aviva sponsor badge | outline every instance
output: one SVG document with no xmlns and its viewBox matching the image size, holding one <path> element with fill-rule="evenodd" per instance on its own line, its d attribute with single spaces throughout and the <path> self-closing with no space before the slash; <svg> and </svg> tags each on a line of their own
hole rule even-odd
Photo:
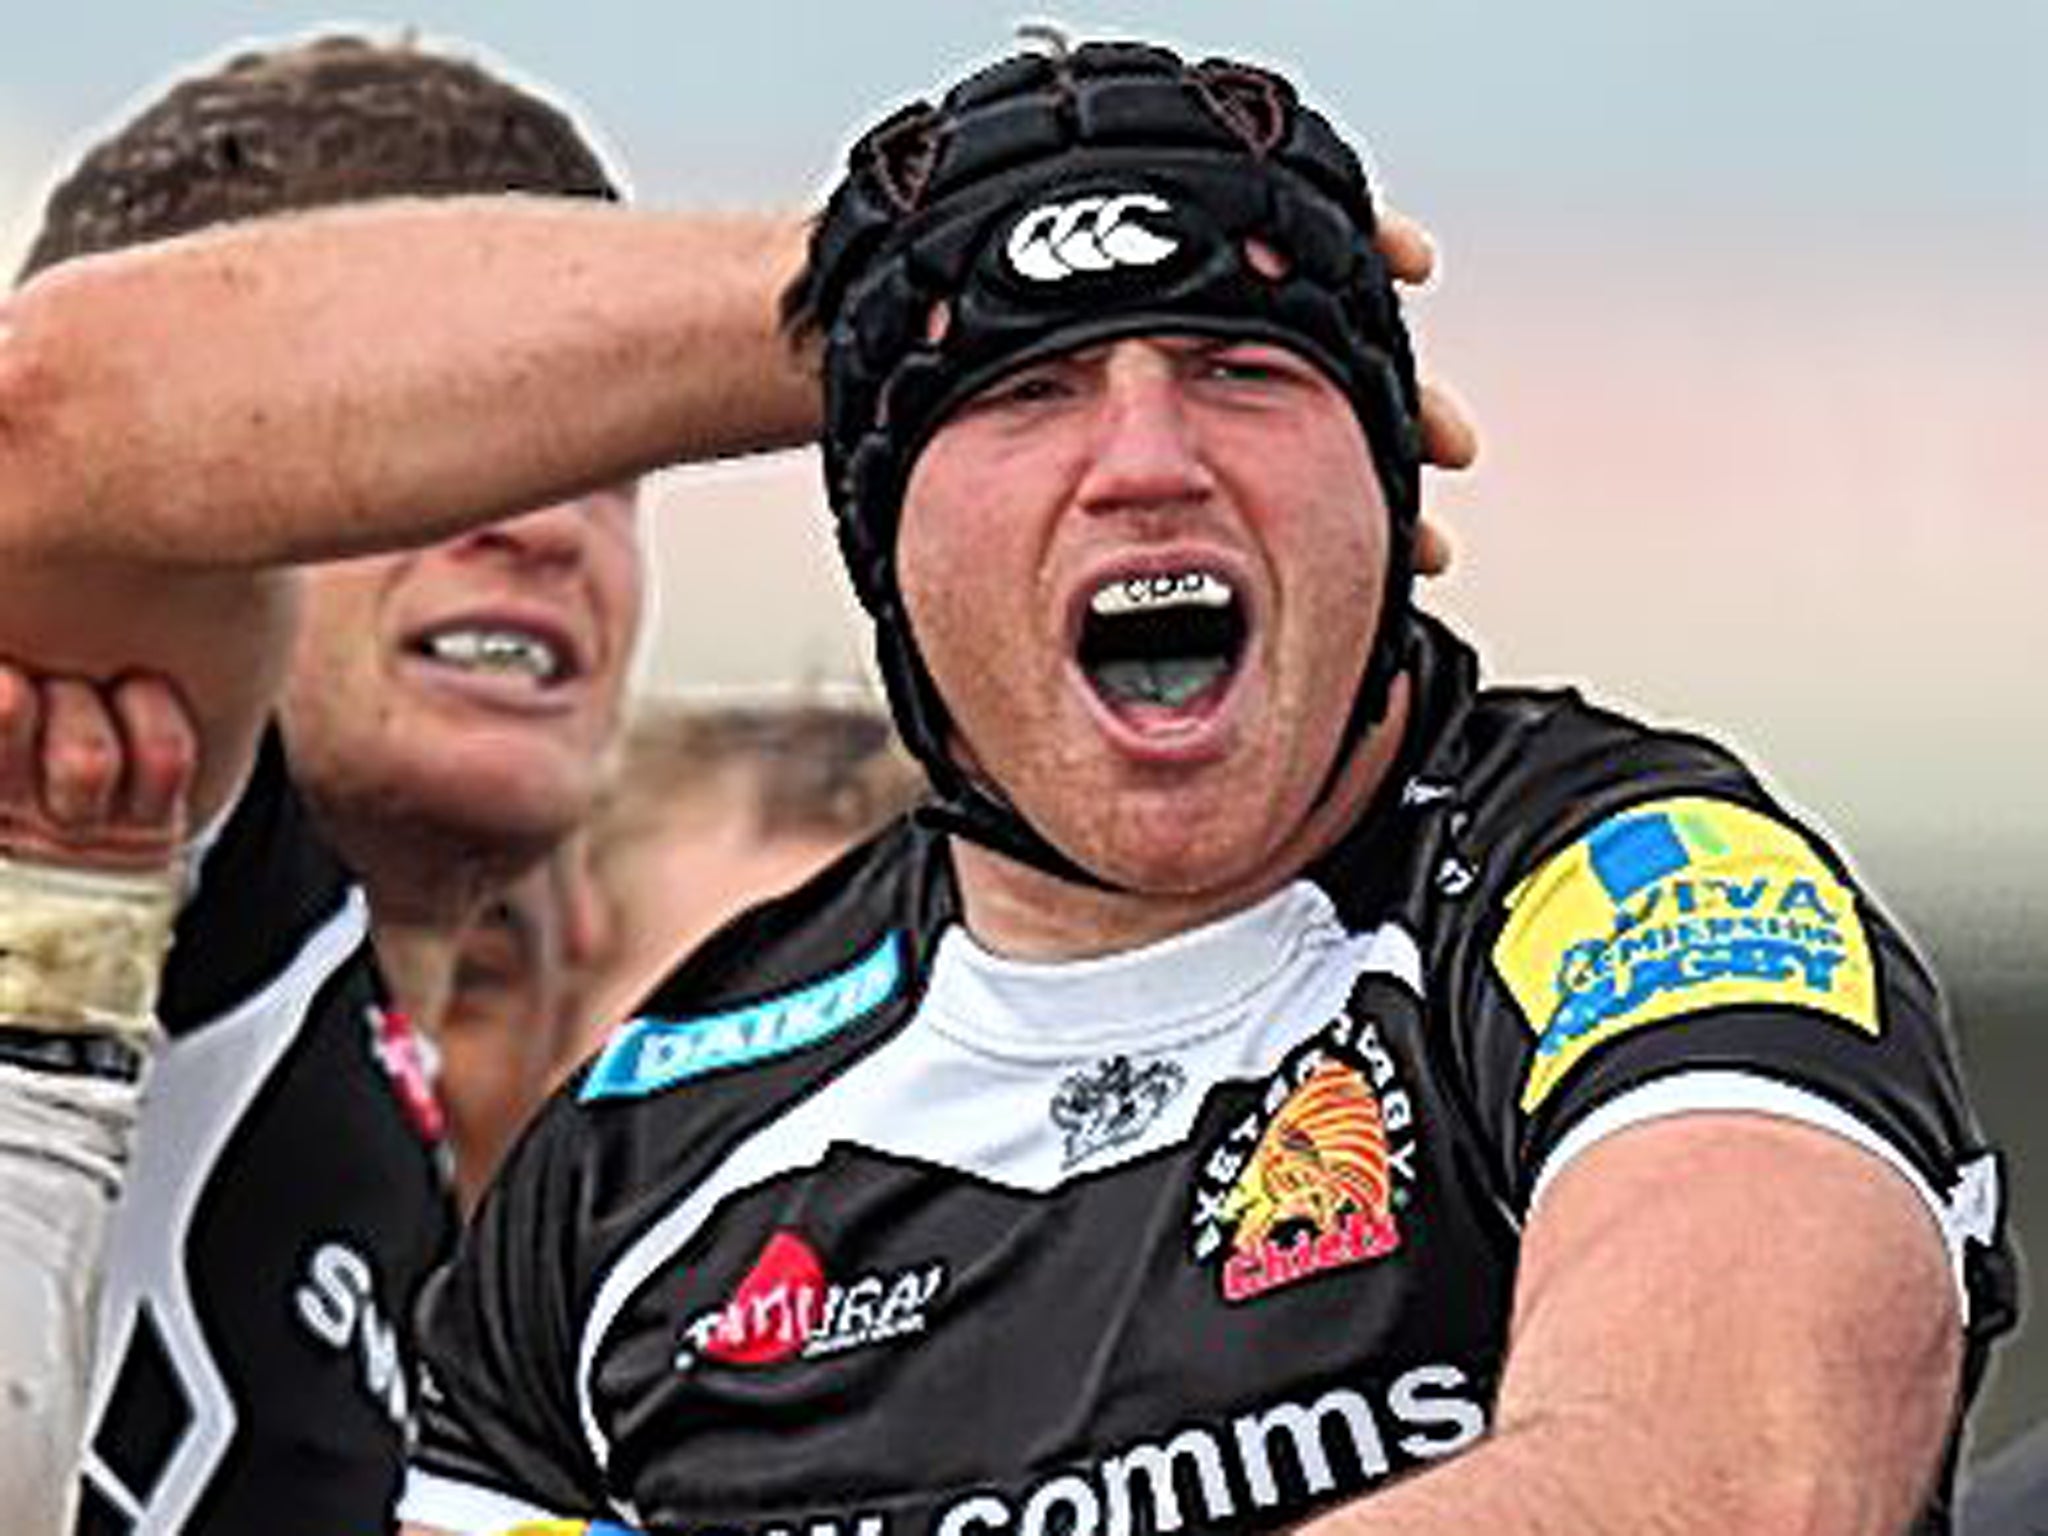
<svg viewBox="0 0 2048 1536">
<path fill-rule="evenodd" d="M 1585 1053 L 1625 1032 L 1709 1008 L 1725 1006 L 1796 1006 L 1815 1010 L 1874 1035 L 1879 1031 L 1872 960 L 1854 898 L 1798 831 L 1756 810 L 1708 798 L 1680 797 L 1646 803 L 1610 818 L 1553 857 L 1509 894 L 1507 923 L 1493 948 L 1493 962 L 1539 1039 L 1520 1103 L 1533 1111 Z"/>
</svg>

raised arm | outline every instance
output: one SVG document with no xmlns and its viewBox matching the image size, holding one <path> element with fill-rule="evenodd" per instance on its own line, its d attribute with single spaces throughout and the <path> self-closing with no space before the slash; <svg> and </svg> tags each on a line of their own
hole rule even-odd
<svg viewBox="0 0 2048 1536">
<path fill-rule="evenodd" d="M 52 268 L 0 303 L 0 550 L 206 568 L 326 557 L 421 541 L 664 464 L 797 445 L 815 434 L 817 383 L 774 325 L 775 303 L 802 256 L 803 226 L 788 216 L 649 213 L 574 199 L 468 197 L 325 209 L 234 226 Z M 1477 438 L 1457 401 L 1432 387 L 1423 412 L 1432 460 L 1449 469 L 1472 463 Z M 1414 221 L 1391 215 L 1382 238 L 1403 281 L 1425 283 L 1434 269 L 1433 247 Z"/>
<path fill-rule="evenodd" d="M 310 212 L 249 223 L 54 267 L 0 306 L 0 551 L 205 569 L 327 557 L 421 541 L 669 462 L 800 443 L 814 431 L 815 387 L 776 331 L 773 307 L 802 244 L 797 221 L 767 216 L 650 214 L 569 199 L 443 198 Z"/>
</svg>

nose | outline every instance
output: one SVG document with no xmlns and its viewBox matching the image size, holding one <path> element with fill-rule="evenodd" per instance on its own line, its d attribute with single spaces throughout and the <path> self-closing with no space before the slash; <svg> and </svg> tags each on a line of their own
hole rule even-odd
<svg viewBox="0 0 2048 1536">
<path fill-rule="evenodd" d="M 471 532 L 462 543 L 467 550 L 535 568 L 575 568 L 585 560 L 591 535 L 591 513 L 582 501 L 569 501 L 510 516 Z"/>
<path fill-rule="evenodd" d="M 1202 501 L 1214 490 L 1214 477 L 1202 452 L 1199 426 L 1190 411 L 1180 373 L 1169 356 L 1142 343 L 1123 343 L 1112 349 L 1104 365 L 1089 460 L 1076 495 L 1081 507 L 1102 512 L 1170 507 Z"/>
</svg>

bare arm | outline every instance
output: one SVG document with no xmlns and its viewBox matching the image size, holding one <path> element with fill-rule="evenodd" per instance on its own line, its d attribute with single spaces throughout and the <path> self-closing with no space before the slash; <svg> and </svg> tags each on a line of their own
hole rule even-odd
<svg viewBox="0 0 2048 1536">
<path fill-rule="evenodd" d="M 801 261 L 807 229 L 793 216 L 646 213 L 568 199 L 494 197 L 397 200 L 263 220 L 55 267 L 0 304 L 0 549 L 202 567 L 301 560 L 416 543 L 661 465 L 805 443 L 817 430 L 817 382 L 778 334 L 774 306 Z M 1424 421 L 1432 463 L 1462 469 L 1478 451 L 1468 412 L 1434 385 L 1425 391 Z M 1390 213 L 1380 235 L 1396 275 L 1410 284 L 1429 280 L 1435 252 L 1418 224 Z"/>
<path fill-rule="evenodd" d="M 774 299 L 799 260 L 803 232 L 794 218 L 652 214 L 556 199 L 481 198 L 402 201 L 265 220 L 51 269 L 0 307 L 0 550 L 212 568 L 324 557 L 416 543 L 669 462 L 804 442 L 815 430 L 815 389 L 774 328 Z"/>
<path fill-rule="evenodd" d="M 1756 1531 L 1896 1536 L 1929 1490 L 1953 1412 L 1961 1338 L 1955 1289 L 1934 1224 L 1919 1197 L 1871 1156 L 1819 1130 L 1757 1117 L 1701 1114 L 1625 1130 L 1587 1152 L 1545 1194 L 1527 1232 L 1510 1355 L 1493 1434 L 1464 1456 L 1314 1523 L 1321 1536 L 1422 1536 L 1482 1530 L 1493 1536 L 1649 1536 Z"/>
</svg>

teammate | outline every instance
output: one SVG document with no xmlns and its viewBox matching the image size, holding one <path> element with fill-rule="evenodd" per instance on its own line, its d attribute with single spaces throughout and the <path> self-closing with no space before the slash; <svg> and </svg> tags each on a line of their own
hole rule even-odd
<svg viewBox="0 0 2048 1536">
<path fill-rule="evenodd" d="M 566 841 L 547 860 L 491 897 L 463 928 L 454 953 L 454 972 L 435 1038 L 440 1065 L 440 1097 L 451 1143 L 459 1149 L 453 1169 L 459 1203 L 466 1214 L 491 1179 L 511 1142 L 566 1070 L 577 1036 L 572 1020 L 572 974 L 592 943 L 581 866 L 580 833 Z"/>
<path fill-rule="evenodd" d="M 638 703 L 592 811 L 553 858 L 493 898 L 462 933 L 449 1003 L 438 1030 L 448 1121 L 467 1153 L 455 1168 L 465 1210 L 472 1206 L 506 1150 L 549 1090 L 596 1048 L 679 957 L 745 907 L 799 883 L 912 804 L 924 784 L 878 704 L 804 692 L 659 696 Z"/>
<path fill-rule="evenodd" d="M 1471 651 L 1409 603 L 1419 455 L 1409 340 L 1371 246 L 1374 206 L 1353 152 L 1276 74 L 1129 44 L 1006 59 L 864 137 L 818 227 L 799 311 L 826 339 L 828 485 L 903 731 L 939 806 L 730 926 L 684 963 L 522 1142 L 421 1314 L 431 1390 L 403 1512 L 415 1531 L 492 1532 L 559 1517 L 571 1528 L 902 1536 L 1103 1536 L 1193 1529 L 1531 1533 L 1942 1530 L 1958 1415 L 2012 1297 L 1992 1161 L 1963 1102 L 1932 979 L 1839 857 L 1718 746 L 1600 711 L 1572 692 L 1482 687 Z"/>
<path fill-rule="evenodd" d="M 112 1225 L 81 1530 L 375 1530 L 387 1523 L 411 1407 L 399 1331 L 414 1288 L 450 1235 L 441 1114 L 418 1027 L 433 1025 L 451 985 L 456 935 L 483 897 L 547 853 L 587 808 L 613 727 L 638 617 L 640 566 L 631 486 L 613 484 L 415 552 L 364 556 L 318 568 L 295 597 L 303 612 L 280 700 L 281 735 L 264 746 L 234 813 L 210 845 L 162 1000 L 172 1043 L 154 1067 L 129 1188 Z M 27 272 L 232 219 L 392 194 L 525 191 L 612 201 L 617 189 L 561 111 L 472 64 L 412 48 L 334 38 L 243 57 L 178 85 L 89 155 L 54 193 Z M 36 661 L 83 645 L 81 664 L 170 660 L 197 707 L 213 806 L 240 775 L 286 633 L 283 595 L 217 547 L 180 574 L 153 556 L 67 571 L 52 554 L 10 574 L 31 607 L 9 635 Z M 98 609 L 105 579 L 134 631 L 53 615 L 58 605 Z M 790 369 L 788 420 L 804 419 L 803 380 Z M 366 878 L 367 902 L 350 888 L 328 847 Z M 64 1255 L 81 1287 L 91 1273 L 80 1242 Z M 54 1332 L 44 1347 L 75 1361 L 79 1341 Z M 368 967 L 364 934 L 374 936 L 383 975 Z M 183 578 L 142 592 L 138 576 Z"/>
<path fill-rule="evenodd" d="M 793 886 L 912 806 L 922 795 L 924 779 L 898 742 L 880 704 L 801 691 L 754 696 L 690 695 L 650 699 L 638 707 L 621 743 L 618 760 L 581 834 L 587 878 L 586 951 L 570 970 L 576 1023 L 570 1063 L 579 1062 L 680 959 L 729 918 L 762 899 Z"/>
</svg>

